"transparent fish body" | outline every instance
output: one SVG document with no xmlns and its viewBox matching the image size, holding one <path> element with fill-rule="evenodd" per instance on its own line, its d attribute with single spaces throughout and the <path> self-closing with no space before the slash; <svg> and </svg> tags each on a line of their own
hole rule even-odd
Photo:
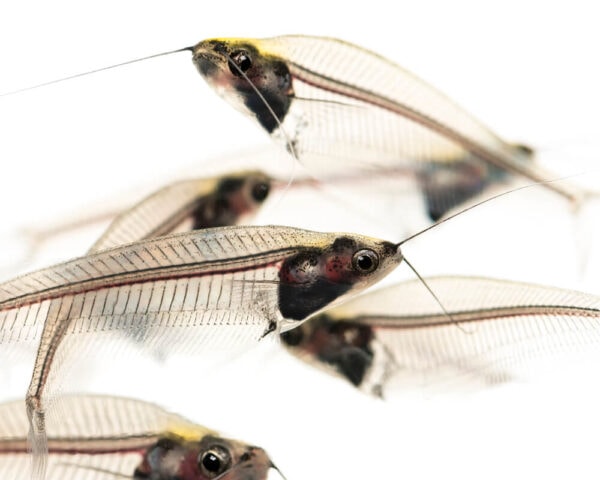
<svg viewBox="0 0 600 480">
<path fill-rule="evenodd" d="M 116 202 L 112 209 L 89 211 L 80 210 L 42 227 L 25 227 L 19 234 L 19 241 L 29 245 L 26 255 L 16 265 L 22 264 L 20 268 L 7 268 L 7 270 L 20 270 L 38 254 L 48 254 L 48 248 L 42 248 L 44 243 L 58 240 L 58 236 L 75 235 L 84 228 L 98 228 L 102 222 L 109 224 L 87 251 L 91 253 L 133 242 L 179 232 L 249 223 L 275 191 L 286 194 L 290 191 L 309 189 L 319 194 L 324 185 L 321 181 L 305 175 L 295 176 L 292 183 L 287 179 L 275 178 L 258 170 L 236 171 L 211 177 L 185 179 L 170 183 L 136 202 Z M 354 191 L 357 187 L 377 192 L 370 184 L 374 177 L 367 179 L 350 175 L 346 176 L 339 175 L 327 179 L 327 186 L 335 183 L 347 191 Z M 387 179 L 396 172 L 380 172 L 379 180 Z M 271 150 L 266 151 L 260 150 L 260 158 L 272 154 Z M 346 203 L 348 198 L 340 199 L 334 197 L 334 201 Z M 408 172 L 401 172 L 404 178 Z"/>
<path fill-rule="evenodd" d="M 412 168 L 424 194 L 430 215 L 435 220 L 491 185 L 503 181 L 508 173 L 537 182 L 544 182 L 556 178 L 531 161 L 532 151 L 526 147 L 507 143 L 441 93 L 386 58 L 355 45 L 332 38 L 290 35 L 263 39 L 211 39 L 200 42 L 193 49 L 193 60 L 200 73 L 217 92 L 236 108 L 251 116 L 273 137 L 285 143 L 314 172 L 323 173 L 355 171 L 368 173 L 381 168 Z M 575 203 L 581 201 L 583 192 L 563 183 L 545 183 L 546 187 L 556 191 Z"/>
<path fill-rule="evenodd" d="M 155 238 L 172 233 L 208 228 L 233 225 L 255 213 L 270 193 L 272 179 L 259 171 L 249 171 L 229 174 L 211 178 L 199 178 L 172 183 L 156 191 L 116 217 L 101 236 L 87 252 L 91 253 L 146 239 Z M 135 333 L 135 339 L 144 339 L 146 332 L 141 325 Z M 158 357 L 164 357 L 166 353 L 159 349 L 155 352 Z"/>
<path fill-rule="evenodd" d="M 272 188 L 279 185 L 271 177 L 257 170 L 236 171 L 216 176 L 186 179 L 173 182 L 153 192 L 137 202 L 115 201 L 113 208 L 74 212 L 62 220 L 56 220 L 44 226 L 29 227 L 23 228 L 19 233 L 21 243 L 26 245 L 25 254 L 21 260 L 14 263 L 19 268 L 33 260 L 40 253 L 44 254 L 43 245 L 63 235 L 72 235 L 88 228 L 95 228 L 104 223 L 108 224 L 105 230 L 87 251 L 90 253 L 136 241 L 177 232 L 241 224 L 250 221 L 269 196 Z"/>
<path fill-rule="evenodd" d="M 528 374 L 533 363 L 561 353 L 579 351 L 600 345 L 600 296 L 543 286 L 487 278 L 465 277 L 435 277 L 427 279 L 427 283 L 436 294 L 449 315 L 444 313 L 418 281 L 409 281 L 363 295 L 313 318 L 298 329 L 282 334 L 283 343 L 292 354 L 344 378 L 362 390 L 380 395 L 393 386 L 450 387 L 473 387 L 502 382 Z"/>
<path fill-rule="evenodd" d="M 107 229 L 89 250 L 90 253 L 148 238 L 153 238 L 178 231 L 234 225 L 244 218 L 254 213 L 268 196 L 272 180 L 260 171 L 227 174 L 219 177 L 184 180 L 170 184 L 148 196 L 113 220 Z"/>
<path fill-rule="evenodd" d="M 52 480 L 82 479 L 99 480 L 122 478 L 164 480 L 205 480 L 217 477 L 235 480 L 258 480 L 267 479 L 273 464 L 263 449 L 235 440 L 224 438 L 210 429 L 197 425 L 182 417 L 164 410 L 153 404 L 128 398 L 85 395 L 68 395 L 61 400 L 62 415 L 48 420 L 48 458 L 47 479 Z M 27 436 L 29 426 L 22 400 L 0 404 L 0 475 L 2 479 L 27 480 L 31 478 L 31 458 L 28 451 Z"/>
<path fill-rule="evenodd" d="M 333 305 L 375 283 L 398 265 L 403 258 L 396 244 L 351 234 L 319 233 L 287 227 L 225 227 L 172 235 L 103 251 L 22 276 L 0 285 L 0 343 L 5 344 L 40 340 L 27 399 L 27 406 L 32 428 L 33 451 L 42 472 L 45 447 L 45 421 L 44 392 L 59 384 L 67 360 L 76 360 L 79 356 L 92 354 L 98 344 L 105 346 L 115 340 L 113 334 L 135 335 L 143 330 L 141 344 L 153 348 L 158 343 L 171 352 L 189 354 L 215 351 L 221 353 L 247 348 L 271 332 L 288 330 L 329 305 Z"/>
</svg>

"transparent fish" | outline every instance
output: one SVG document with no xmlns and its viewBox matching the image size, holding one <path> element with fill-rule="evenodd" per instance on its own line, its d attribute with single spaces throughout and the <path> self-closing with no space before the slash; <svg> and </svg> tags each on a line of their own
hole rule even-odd
<svg viewBox="0 0 600 480">
<path fill-rule="evenodd" d="M 426 201 L 429 215 L 435 220 L 492 185 L 503 181 L 509 173 L 537 182 L 545 182 L 556 178 L 532 162 L 532 152 L 529 148 L 507 143 L 441 93 L 392 62 L 375 53 L 343 41 L 331 38 L 291 35 L 264 39 L 213 39 L 202 41 L 192 48 L 194 62 L 202 76 L 222 97 L 239 110 L 251 116 L 273 137 L 288 144 L 288 148 L 315 172 L 346 172 L 350 170 L 368 172 L 382 168 L 412 166 Z M 544 184 L 576 204 L 585 196 L 584 192 L 562 182 Z"/>
<path fill-rule="evenodd" d="M 291 353 L 308 362 L 346 379 L 359 389 L 378 395 L 385 393 L 389 385 L 420 386 L 444 385 L 444 387 L 485 385 L 506 381 L 526 373 L 532 362 L 563 352 L 577 352 L 588 346 L 600 346 L 600 296 L 543 286 L 486 278 L 464 277 L 427 278 L 427 282 L 447 311 L 442 311 L 417 281 L 409 281 L 363 295 L 314 317 L 296 329 L 282 334 L 282 342 Z"/>
<path fill-rule="evenodd" d="M 44 247 L 59 236 L 75 234 L 81 230 L 109 222 L 105 230 L 89 249 L 89 253 L 140 240 L 182 231 L 234 225 L 248 222 L 268 198 L 272 190 L 285 184 L 257 170 L 237 171 L 210 177 L 184 179 L 168 184 L 136 202 L 117 201 L 113 208 L 80 211 L 71 214 L 65 219 L 55 219 L 48 225 L 27 227 L 16 233 L 25 249 L 24 255 L 4 268 L 9 271 L 21 270 L 39 254 L 45 252 Z"/>
<path fill-rule="evenodd" d="M 184 180 L 167 185 L 142 200 L 116 217 L 101 236 L 87 252 L 91 253 L 146 239 L 155 238 L 172 233 L 222 226 L 230 226 L 255 213 L 269 195 L 274 180 L 259 171 L 249 171 L 224 175 L 219 177 Z M 146 334 L 141 324 L 135 332 L 136 338 L 143 338 Z M 164 352 L 157 351 L 158 356 L 163 356 Z"/>
<path fill-rule="evenodd" d="M 235 225 L 242 218 L 255 212 L 269 195 L 272 179 L 260 171 L 234 173 L 212 178 L 184 180 L 169 185 L 155 192 L 118 216 L 90 249 L 90 253 L 136 241 L 168 234 L 180 230 L 188 230 Z M 188 221 L 187 229 L 181 226 Z"/>
<path fill-rule="evenodd" d="M 27 407 L 32 429 L 33 452 L 38 466 L 36 470 L 42 479 L 45 444 L 45 417 L 44 394 L 50 395 L 66 371 L 66 360 L 91 354 L 98 344 L 111 344 L 113 333 L 136 335 L 141 326 L 143 333 L 142 345 L 151 348 L 158 343 L 169 346 L 171 352 L 188 353 L 222 352 L 251 345 L 271 332 L 287 330 L 329 305 L 333 305 L 373 284 L 394 269 L 403 258 L 398 245 L 358 235 L 314 232 L 287 227 L 225 227 L 172 235 L 103 251 L 22 276 L 0 285 L 0 344 L 40 341 L 27 398 Z"/>
<path fill-rule="evenodd" d="M 48 444 L 49 450 L 47 476 L 49 480 L 85 479 L 94 480 L 119 478 L 165 480 L 206 480 L 215 478 L 237 480 L 261 480 L 274 477 L 270 472 L 275 466 L 262 448 L 226 438 L 205 427 L 197 425 L 178 415 L 168 412 L 153 404 L 134 399 L 104 396 L 68 395 L 61 400 L 64 416 L 48 420 Z M 0 477 L 9 480 L 30 480 L 31 463 L 27 441 L 28 422 L 22 400 L 0 404 Z"/>
<path fill-rule="evenodd" d="M 18 235 L 21 243 L 29 246 L 24 256 L 6 270 L 20 270 L 39 253 L 44 253 L 43 246 L 61 235 L 71 235 L 84 228 L 95 227 L 102 222 L 110 222 L 107 228 L 88 250 L 90 253 L 136 241 L 184 231 L 248 223 L 274 191 L 285 192 L 309 187 L 313 191 L 324 186 L 317 179 L 304 176 L 295 177 L 293 182 L 276 178 L 256 170 L 233 172 L 212 177 L 176 181 L 160 188 L 131 206 L 124 203 L 111 209 L 73 213 L 63 220 L 55 220 L 49 225 L 33 228 L 24 228 Z M 328 180 L 328 184 L 337 183 L 349 188 L 363 187 L 368 181 L 350 177 L 337 176 Z M 381 179 L 387 178 L 389 172 L 384 172 Z M 270 153 L 261 151 L 261 157 Z"/>
<path fill-rule="evenodd" d="M 199 72 L 216 92 L 237 109 L 250 116 L 279 143 L 283 144 L 317 176 L 326 179 L 351 172 L 355 177 L 383 170 L 389 173 L 410 171 L 423 195 L 429 216 L 434 221 L 492 188 L 501 186 L 516 176 L 537 183 L 562 195 L 577 206 L 595 194 L 557 179 L 557 175 L 547 172 L 533 161 L 534 151 L 527 146 L 506 142 L 442 93 L 391 61 L 359 46 L 334 38 L 296 35 L 260 39 L 221 38 L 204 40 L 195 45 L 136 59 L 5 93 L 0 96 L 10 95 L 154 58 L 189 51 Z"/>
<path fill-rule="evenodd" d="M 214 178 L 185 180 L 168 185 L 145 198 L 134 206 L 117 217 L 88 252 L 92 253 L 113 247 L 146 239 L 154 238 L 178 231 L 186 231 L 234 224 L 241 218 L 255 212 L 273 189 L 277 188 L 288 187 L 287 183 L 268 176 L 260 172 L 253 171 L 228 174 Z M 295 187 L 317 184 L 313 179 L 303 178 L 294 184 Z M 134 332 L 137 339 L 144 340 L 145 332 L 143 325 L 139 325 Z M 164 352 L 157 351 L 159 357 L 164 356 Z"/>
<path fill-rule="evenodd" d="M 337 176 L 327 179 L 327 185 L 312 177 L 298 176 L 294 178 L 293 182 L 268 175 L 259 171 L 247 171 L 230 173 L 210 178 L 199 178 L 179 181 L 168 185 L 156 191 L 115 217 L 106 230 L 88 251 L 90 253 L 117 246 L 173 233 L 222 226 L 230 226 L 244 222 L 254 215 L 274 191 L 286 194 L 290 191 L 307 190 L 319 198 L 328 201 L 326 187 L 332 183 L 347 189 L 364 188 L 366 183 L 371 188 L 371 181 L 375 178 L 380 185 L 393 172 L 380 172 L 381 176 L 372 176 L 368 179 L 360 179 L 350 176 Z M 346 198 L 333 196 L 333 201 L 342 202 L 347 207 Z M 48 236 L 60 230 L 59 226 L 48 231 Z"/>
</svg>

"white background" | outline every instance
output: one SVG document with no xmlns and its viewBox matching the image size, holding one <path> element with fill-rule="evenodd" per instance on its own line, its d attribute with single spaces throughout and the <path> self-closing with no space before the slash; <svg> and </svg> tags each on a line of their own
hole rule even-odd
<svg viewBox="0 0 600 480">
<path fill-rule="evenodd" d="M 147 55 L 183 47 L 213 36 L 265 37 L 289 32 L 341 37 L 382 53 L 438 87 L 508 140 L 527 143 L 541 150 L 540 159 L 567 173 L 587 171 L 583 178 L 593 185 L 599 148 L 600 72 L 598 65 L 599 28 L 593 2 L 398 2 L 392 11 L 387 2 L 328 5 L 324 2 L 234 2 L 16 2 L 0 5 L 0 93 Z M 266 447 L 290 480 L 308 478 L 468 478 L 599 478 L 597 456 L 599 385 L 596 363 L 588 359 L 536 378 L 475 392 L 431 394 L 415 388 L 386 403 L 367 398 L 340 382 L 306 368 L 275 349 L 258 353 L 209 377 L 194 375 L 194 359 L 165 368 L 130 358 L 133 382 L 124 364 L 90 370 L 88 388 L 137 396 L 163 404 L 199 422 Z M 0 99 L 0 153 L 3 169 L 0 193 L 3 266 L 14 267 L 26 249 L 27 237 L 16 235 L 20 228 L 42 228 L 72 216 L 103 211 L 174 178 L 216 169 L 211 157 L 233 151 L 250 152 L 269 141 L 263 132 L 216 97 L 197 74 L 187 52 Z M 598 253 L 594 251 L 594 211 L 588 208 L 575 218 L 562 200 L 536 188 L 514 195 L 463 216 L 406 247 L 406 254 L 423 275 L 438 273 L 488 275 L 582 289 L 598 293 Z M 293 224 L 309 228 L 353 230 L 399 239 L 405 221 L 365 199 L 340 210 L 347 214 L 332 216 L 314 192 L 293 204 L 293 193 L 269 206 L 256 221 Z M 80 255 L 89 239 L 73 248 L 67 235 L 46 253 L 49 258 Z M 396 277 L 411 277 L 402 268 Z"/>
</svg>

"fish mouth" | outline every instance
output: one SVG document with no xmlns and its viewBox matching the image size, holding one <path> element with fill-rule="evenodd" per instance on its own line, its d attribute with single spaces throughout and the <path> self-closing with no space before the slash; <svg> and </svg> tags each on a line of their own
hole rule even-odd
<svg viewBox="0 0 600 480">
<path fill-rule="evenodd" d="M 394 246 L 396 250 L 394 257 L 398 263 L 402 262 L 403 258 L 404 258 L 403 254 L 401 250 L 401 246 L 399 245 L 394 245 Z"/>
<path fill-rule="evenodd" d="M 382 244 L 383 255 L 388 258 L 393 259 L 398 265 L 404 259 L 403 254 L 401 248 L 402 242 L 398 243 L 393 243 L 385 241 Z"/>
<path fill-rule="evenodd" d="M 194 62 L 200 74 L 205 77 L 209 77 L 214 73 L 217 68 L 215 64 L 202 58 L 194 58 Z"/>
<path fill-rule="evenodd" d="M 286 480 L 282 473 L 274 466 L 270 466 L 266 471 L 262 472 L 256 471 L 248 471 L 240 473 L 233 477 L 223 477 L 223 479 L 230 478 L 230 480 Z"/>
<path fill-rule="evenodd" d="M 242 456 L 240 463 L 235 466 L 231 469 L 231 476 L 223 477 L 233 480 L 286 480 L 285 477 L 269 457 L 265 450 L 259 447 L 249 447 Z"/>
<path fill-rule="evenodd" d="M 211 50 L 195 47 L 193 53 L 192 60 L 201 75 L 205 77 L 211 77 L 218 73 L 222 68 L 226 61 L 224 56 L 215 53 Z"/>
</svg>

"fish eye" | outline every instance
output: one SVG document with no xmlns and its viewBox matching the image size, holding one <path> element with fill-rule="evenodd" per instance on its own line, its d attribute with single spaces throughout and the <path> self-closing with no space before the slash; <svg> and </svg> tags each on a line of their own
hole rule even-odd
<svg viewBox="0 0 600 480">
<path fill-rule="evenodd" d="M 268 195 L 270 190 L 269 184 L 264 182 L 260 182 L 253 185 L 251 192 L 252 197 L 255 201 L 260 202 L 264 201 Z"/>
<path fill-rule="evenodd" d="M 231 456 L 227 449 L 219 445 L 214 445 L 202 453 L 199 458 L 200 470 L 209 478 L 213 478 L 221 474 L 231 466 Z"/>
<path fill-rule="evenodd" d="M 352 262 L 353 268 L 362 274 L 367 274 L 372 272 L 378 267 L 379 263 L 379 258 L 376 252 L 372 250 L 368 249 L 360 250 L 353 255 Z"/>
<path fill-rule="evenodd" d="M 241 72 L 245 72 L 252 67 L 252 59 L 246 51 L 242 50 L 239 50 L 232 53 L 229 63 L 229 68 L 231 72 L 234 76 L 240 77 L 242 76 Z"/>
</svg>

